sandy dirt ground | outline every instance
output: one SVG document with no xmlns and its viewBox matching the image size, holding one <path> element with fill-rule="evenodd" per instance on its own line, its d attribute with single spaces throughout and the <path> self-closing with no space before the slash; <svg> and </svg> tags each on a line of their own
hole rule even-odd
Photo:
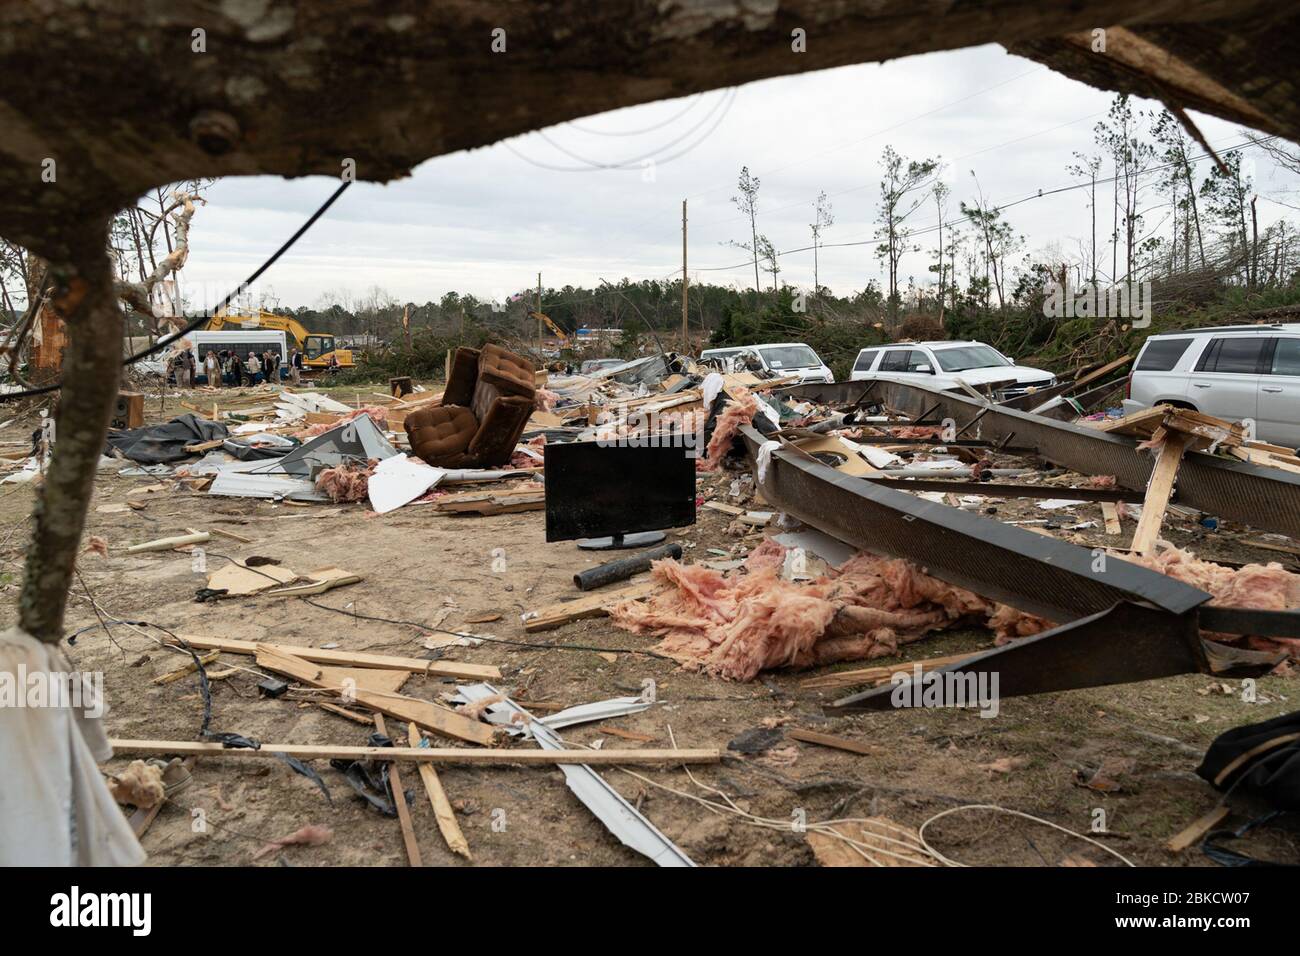
<svg viewBox="0 0 1300 956">
<path fill-rule="evenodd" d="M 87 532 L 107 539 L 110 555 L 83 554 L 68 617 L 68 631 L 97 624 L 100 615 L 155 624 L 177 633 L 426 656 L 424 627 L 361 620 L 348 612 L 432 624 L 481 635 L 481 646 L 445 648 L 444 658 L 500 665 L 504 688 L 517 698 L 563 706 L 639 693 L 646 678 L 656 681 L 658 703 L 644 713 L 564 730 L 568 741 L 612 747 L 669 747 L 726 746 L 738 734 L 766 725 L 808 728 L 857 740 L 870 748 L 863 756 L 784 738 L 762 755 L 734 755 L 693 771 L 697 780 L 727 794 L 741 812 L 720 813 L 665 788 L 717 800 L 678 768 L 637 768 L 651 784 L 611 768 L 603 776 L 700 865 L 797 866 L 817 863 L 805 835 L 754 822 L 880 816 L 914 828 L 943 809 L 996 803 L 1087 833 L 1101 809 L 1109 832 L 1091 835 L 1138 865 L 1207 865 L 1199 850 L 1171 854 L 1164 842 L 1216 804 L 1217 794 L 1193 773 L 1206 746 L 1221 731 L 1295 710 L 1298 685 L 1293 678 L 1263 677 L 1255 704 L 1198 676 L 1003 701 L 994 720 L 966 711 L 912 711 L 828 718 L 820 706 L 837 694 L 801 689 L 804 674 L 771 672 L 748 684 L 724 683 L 635 652 L 654 645 L 599 618 L 527 635 L 519 618 L 525 611 L 575 596 L 572 574 L 597 562 L 570 543 L 545 544 L 542 512 L 486 517 L 447 516 L 419 504 L 378 517 L 363 505 L 297 507 L 207 495 L 160 479 L 104 474 L 96 485 Z M 315 763 L 332 794 L 332 807 L 314 784 L 276 760 L 200 759 L 191 786 L 165 807 L 142 841 L 153 865 L 248 865 L 262 844 L 313 823 L 333 828 L 331 841 L 267 854 L 256 865 L 407 865 L 398 823 L 369 808 L 323 760 Z M 477 865 L 650 865 L 615 840 L 570 792 L 556 768 L 443 768 L 441 776 Z M 104 672 L 111 736 L 195 740 L 203 711 L 196 676 L 156 687 L 151 681 L 189 659 L 124 625 L 86 629 L 69 650 L 77 666 Z M 363 582 L 312 599 L 333 612 L 296 599 L 251 598 L 195 603 L 204 579 L 184 552 L 121 554 L 127 544 L 218 526 L 253 540 L 248 544 L 217 538 L 207 547 L 209 571 L 231 558 L 270 557 L 299 572 L 333 564 L 362 576 Z M 368 729 L 318 707 L 319 694 L 298 691 L 278 700 L 259 697 L 253 659 L 225 653 L 210 669 L 248 668 L 212 684 L 212 728 L 269 742 L 365 744 Z M 926 830 L 935 849 L 966 864 L 1119 865 L 1098 847 L 1020 819 L 976 810 L 947 816 Z M 0 485 L 0 615 L 13 624 L 33 494 L 30 485 Z M 425 865 L 470 866 L 445 848 L 417 774 L 409 766 L 404 779 Z M 693 559 L 758 543 L 727 533 L 728 517 L 703 508 L 697 525 L 671 534 Z M 991 647 L 988 632 L 960 632 L 925 639 L 907 648 L 906 659 Z M 1300 861 L 1300 836 L 1268 830 L 1239 843 L 1241 848 L 1276 859 Z M 414 676 L 404 693 L 431 699 L 451 688 L 445 679 Z M 32 431 L 30 417 L 0 429 L 0 441 L 22 442 Z M 1082 785 L 1100 769 L 1119 789 L 1105 793 Z M 606 726 L 650 737 L 645 743 L 603 733 Z M 1201 535 L 1200 554 L 1213 557 L 1213 536 Z M 204 811 L 206 831 L 194 832 L 194 808 Z M 114 508 L 128 499 L 145 502 L 140 510 Z M 465 623 L 498 613 L 496 622 Z"/>
</svg>

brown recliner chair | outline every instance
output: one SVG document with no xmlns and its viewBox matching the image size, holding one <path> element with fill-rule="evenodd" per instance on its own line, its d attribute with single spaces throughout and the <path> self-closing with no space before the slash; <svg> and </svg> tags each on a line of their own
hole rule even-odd
<svg viewBox="0 0 1300 956">
<path fill-rule="evenodd" d="M 441 405 L 413 412 L 405 418 L 404 425 L 413 453 L 431 465 L 450 468 L 492 467 L 507 464 L 535 406 L 535 369 L 526 358 L 489 343 L 480 350 L 457 348 Z"/>
</svg>

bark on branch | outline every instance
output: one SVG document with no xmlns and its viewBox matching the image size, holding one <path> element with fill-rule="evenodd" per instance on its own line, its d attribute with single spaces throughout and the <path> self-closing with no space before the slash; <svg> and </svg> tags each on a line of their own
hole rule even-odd
<svg viewBox="0 0 1300 956">
<path fill-rule="evenodd" d="M 51 262 L 52 304 L 66 321 L 69 341 L 64 355 L 63 378 L 56 419 L 56 434 L 50 467 L 38 494 L 34 512 L 35 528 L 28 552 L 19 608 L 20 626 L 47 643 L 58 641 L 62 635 L 64 613 L 95 478 L 119 384 L 121 349 L 104 347 L 104 343 L 121 343 L 124 332 L 123 312 L 114 293 L 111 265 L 104 251 L 109 224 L 105 221 L 88 224 L 77 240 L 66 245 L 77 252 L 66 261 Z"/>
</svg>

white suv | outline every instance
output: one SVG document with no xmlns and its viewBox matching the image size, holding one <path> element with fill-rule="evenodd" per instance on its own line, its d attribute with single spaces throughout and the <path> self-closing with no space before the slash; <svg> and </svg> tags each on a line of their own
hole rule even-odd
<svg viewBox="0 0 1300 956">
<path fill-rule="evenodd" d="M 1289 447 L 1300 447 L 1300 323 L 1200 328 L 1149 336 L 1140 352 L 1129 377 L 1127 396 L 1123 404 L 1126 413 L 1162 403 L 1187 408 L 1231 421 L 1254 421 L 1256 438 Z"/>
<path fill-rule="evenodd" d="M 974 341 L 934 341 L 930 342 L 903 343 L 865 348 L 860 351 L 850 376 L 850 382 L 883 379 L 910 382 L 944 390 L 959 388 L 958 379 L 970 386 L 992 384 L 1001 401 L 1024 395 L 1031 388 L 1042 388 L 1057 384 L 1052 372 L 1018 365 L 989 345 Z"/>
<path fill-rule="evenodd" d="M 734 365 L 742 368 L 748 363 L 753 367 L 760 368 L 779 377 L 797 375 L 800 384 L 811 383 L 834 383 L 833 374 L 812 348 L 803 343 L 774 343 L 740 347 L 730 347 L 704 350 L 701 354 L 701 362 L 717 363 L 724 368 Z"/>
</svg>

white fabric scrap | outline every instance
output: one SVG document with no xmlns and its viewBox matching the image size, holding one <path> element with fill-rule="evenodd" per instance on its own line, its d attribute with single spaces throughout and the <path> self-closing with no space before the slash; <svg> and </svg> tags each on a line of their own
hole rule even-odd
<svg viewBox="0 0 1300 956">
<path fill-rule="evenodd" d="M 96 764 L 113 756 L 97 713 L 102 711 L 92 683 L 83 680 L 80 706 L 29 706 L 28 689 L 36 679 L 50 686 L 61 675 L 78 675 L 57 645 L 46 644 L 14 627 L 0 634 L 0 769 L 0 866 L 120 866 L 141 864 L 147 857 L 110 792 Z"/>
<path fill-rule="evenodd" d="M 756 457 L 756 461 L 757 481 L 761 484 L 765 481 L 765 477 L 770 463 L 772 453 L 781 447 L 780 443 L 776 441 L 770 440 L 765 442 L 759 447 Z"/>
</svg>

